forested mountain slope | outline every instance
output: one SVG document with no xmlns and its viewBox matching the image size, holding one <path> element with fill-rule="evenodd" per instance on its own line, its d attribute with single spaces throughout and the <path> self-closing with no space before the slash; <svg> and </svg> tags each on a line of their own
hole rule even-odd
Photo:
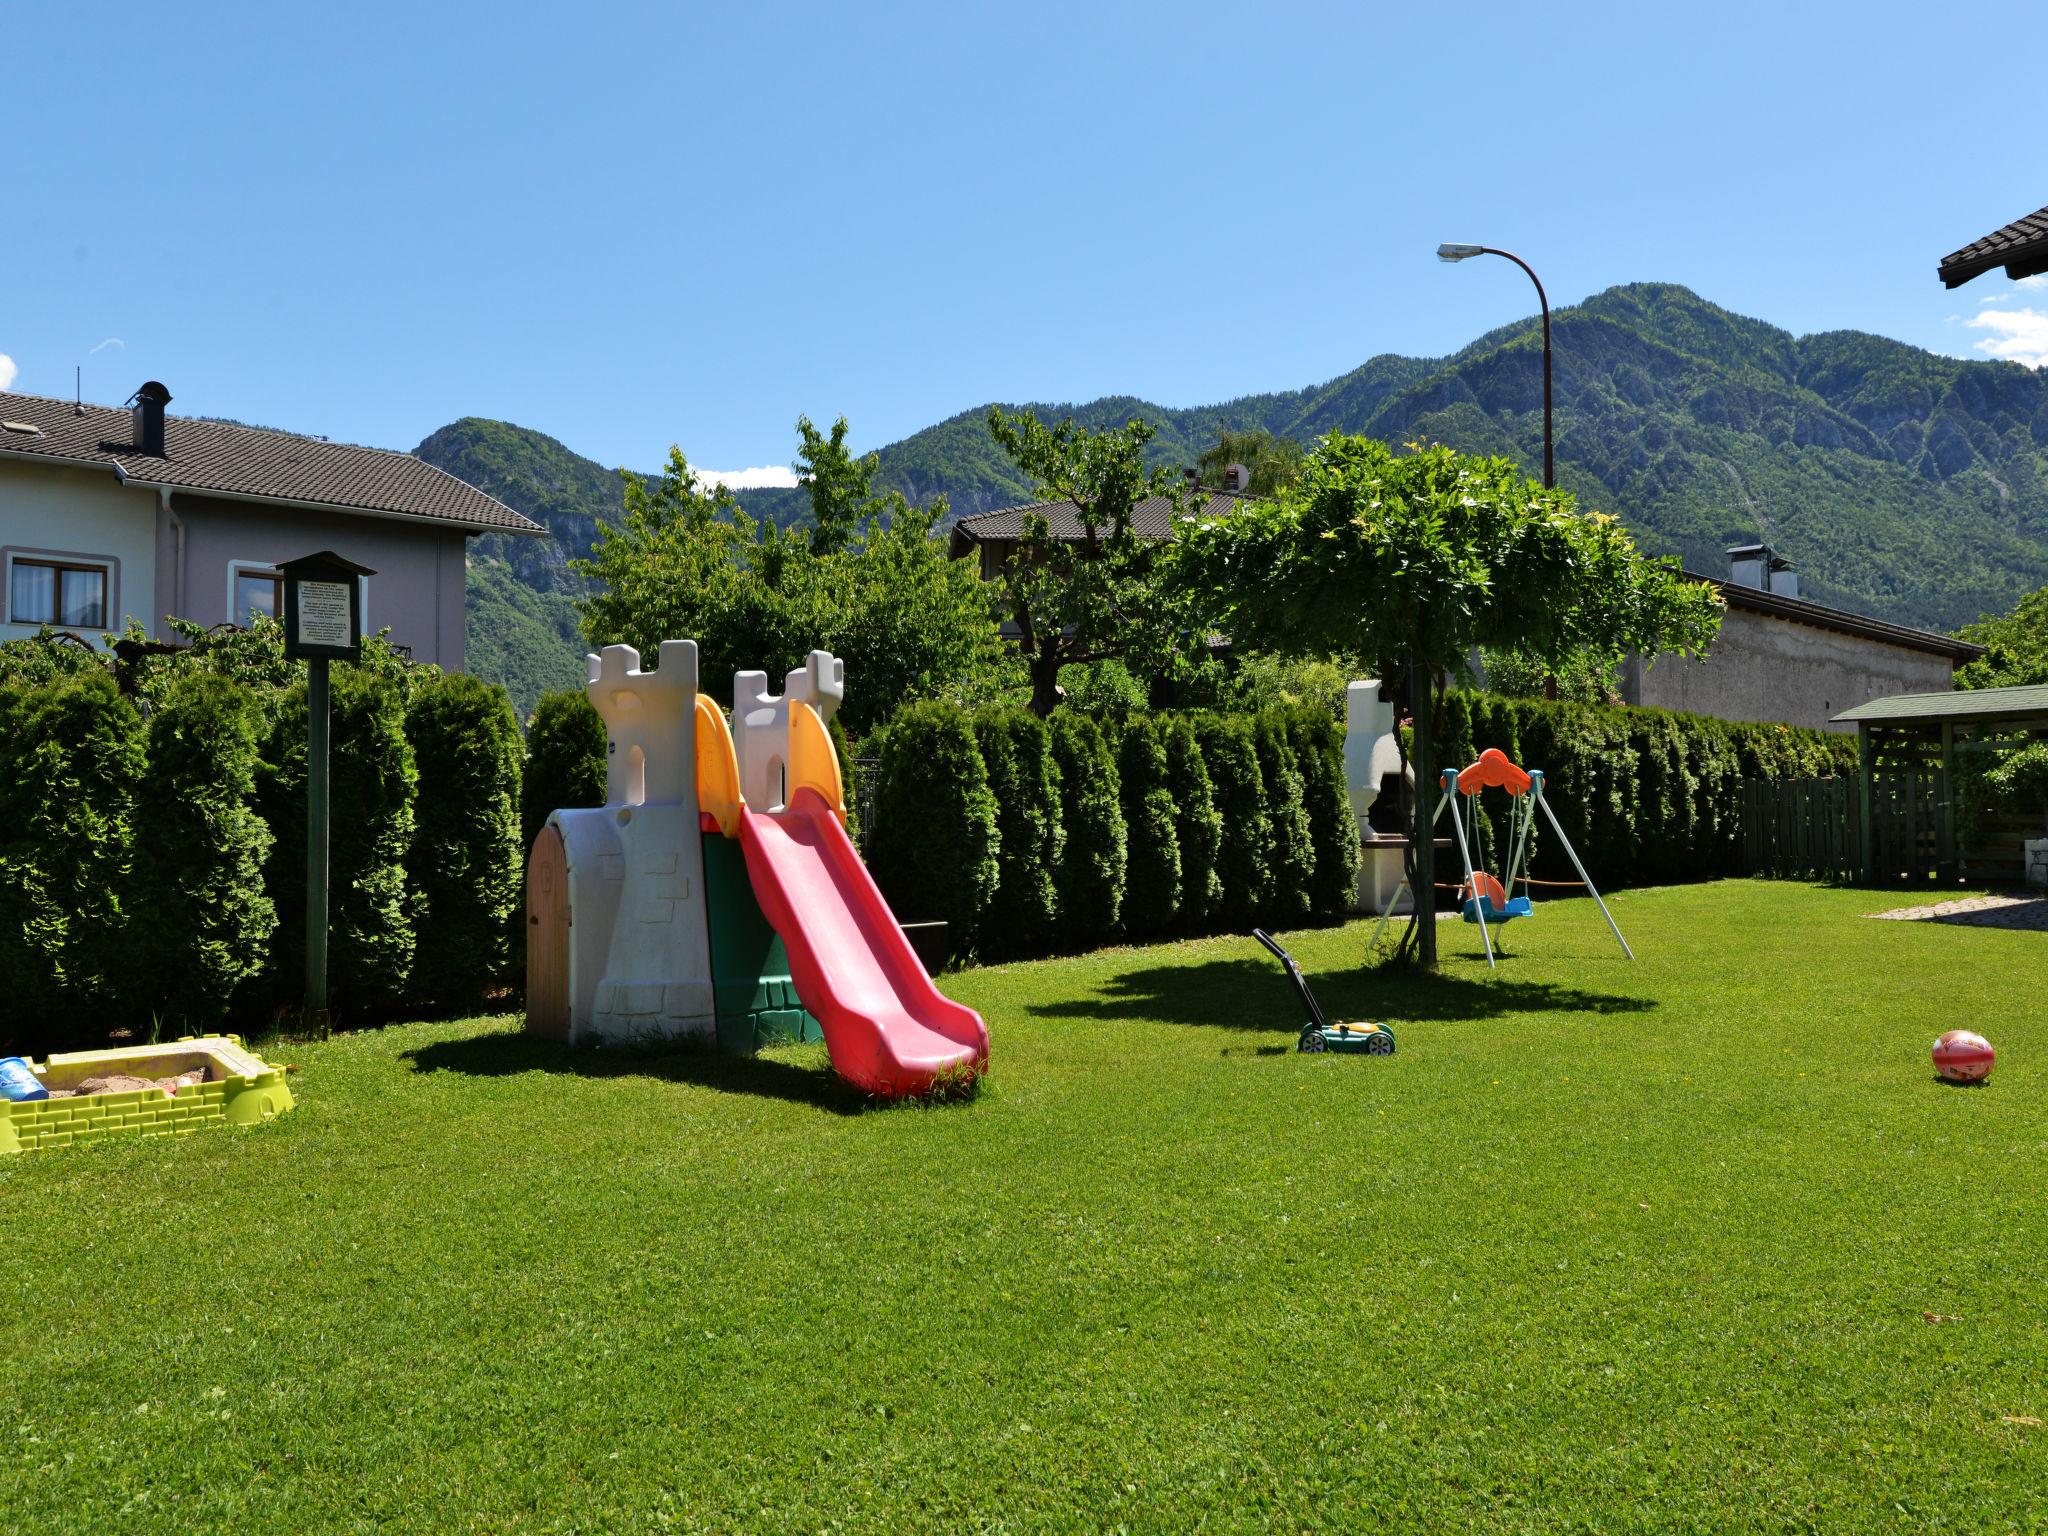
<svg viewBox="0 0 2048 1536">
<path fill-rule="evenodd" d="M 1618 513 L 1646 545 L 1710 574 L 1725 571 L 1725 547 L 1762 537 L 1798 564 L 1807 596 L 1834 605 L 1946 631 L 2048 584 L 2048 376 L 2013 363 L 1956 360 L 1865 333 L 1837 332 L 1802 337 L 1722 309 L 1673 284 L 1633 284 L 1612 289 L 1554 315 L 1558 479 L 1589 505 Z M 1186 410 L 1121 396 L 1075 405 L 1028 404 L 1039 415 L 1107 426 L 1140 415 L 1156 424 L 1155 462 L 1189 465 L 1222 429 L 1261 429 L 1306 441 L 1332 430 L 1361 431 L 1397 441 L 1426 437 L 1475 451 L 1512 453 L 1535 471 L 1541 464 L 1540 327 L 1534 317 L 1485 335 L 1448 359 L 1381 356 L 1324 385 Z M 587 551 L 597 520 L 620 511 L 618 476 L 538 432 L 471 417 L 437 431 L 414 451 L 550 526 L 551 540 L 479 539 L 473 560 L 500 563 L 545 600 L 534 610 L 501 615 L 504 593 L 472 592 L 472 634 L 499 623 L 535 642 L 542 617 L 563 612 L 576 583 L 566 561 Z M 959 515 L 1026 500 L 1030 489 L 988 438 L 984 405 L 881 449 L 882 481 L 921 502 L 945 493 Z M 801 515 L 801 492 L 747 492 L 748 508 L 782 523 Z M 648 444 L 647 461 L 657 463 L 666 444 Z"/>
</svg>

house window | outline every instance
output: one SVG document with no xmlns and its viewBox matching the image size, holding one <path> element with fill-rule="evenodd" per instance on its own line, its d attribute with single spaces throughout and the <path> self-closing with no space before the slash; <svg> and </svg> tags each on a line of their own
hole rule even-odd
<svg viewBox="0 0 2048 1536">
<path fill-rule="evenodd" d="M 274 569 L 237 567 L 233 573 L 230 622 L 247 625 L 256 616 L 274 619 L 281 617 L 283 579 Z"/>
<path fill-rule="evenodd" d="M 11 563 L 8 612 L 10 622 L 22 624 L 49 624 L 70 627 L 103 629 L 107 623 L 109 575 L 107 566 L 65 560 L 16 558 Z"/>
<path fill-rule="evenodd" d="M 257 561 L 231 561 L 228 570 L 228 622 L 249 626 L 255 616 L 281 620 L 283 616 L 283 579 L 273 565 Z M 365 632 L 369 632 L 368 617 L 368 583 L 366 578 L 359 578 L 360 605 Z"/>
</svg>

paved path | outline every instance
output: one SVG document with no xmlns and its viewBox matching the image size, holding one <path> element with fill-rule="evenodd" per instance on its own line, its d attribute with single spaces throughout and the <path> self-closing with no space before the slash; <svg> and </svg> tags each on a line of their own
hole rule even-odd
<svg viewBox="0 0 2048 1536">
<path fill-rule="evenodd" d="M 1880 919 L 1906 921 L 1933 921 L 1961 925 L 2048 932 L 2048 897 L 2019 896 L 1995 894 L 1941 902 L 1930 905 L 1905 907 L 1869 915 Z"/>
</svg>

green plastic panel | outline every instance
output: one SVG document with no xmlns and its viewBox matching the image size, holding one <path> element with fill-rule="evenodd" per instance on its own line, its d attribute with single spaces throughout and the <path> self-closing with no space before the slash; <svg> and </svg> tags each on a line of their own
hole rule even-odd
<svg viewBox="0 0 2048 1536">
<path fill-rule="evenodd" d="M 821 1040 L 820 1024 L 802 1006 L 790 977 L 785 945 L 766 920 L 755 897 L 739 843 L 713 832 L 704 834 L 704 864 L 718 1042 L 721 1049 L 750 1054 L 767 1046 Z"/>
</svg>

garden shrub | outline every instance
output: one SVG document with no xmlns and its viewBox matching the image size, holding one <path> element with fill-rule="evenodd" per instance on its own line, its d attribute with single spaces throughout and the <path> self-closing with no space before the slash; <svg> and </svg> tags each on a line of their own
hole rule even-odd
<svg viewBox="0 0 2048 1536">
<path fill-rule="evenodd" d="M 521 836 L 523 853 L 530 853 L 536 837 L 554 809 L 602 807 L 606 797 L 606 730 L 602 719 L 581 688 L 544 694 L 538 701 L 528 727 L 521 790 Z"/>
<path fill-rule="evenodd" d="M 414 832 L 406 860 L 416 938 L 409 996 L 450 1010 L 474 1006 L 490 988 L 509 977 L 513 924 L 520 913 L 524 863 L 520 842 L 521 744 L 516 716 L 503 688 L 464 674 L 441 674 L 417 689 L 405 711 L 404 732 L 416 769 Z"/>
<path fill-rule="evenodd" d="M 1263 791 L 1269 841 L 1267 860 L 1271 883 L 1266 914 L 1275 921 L 1290 922 L 1306 917 L 1311 908 L 1315 868 L 1315 849 L 1304 794 L 1303 779 L 1289 739 L 1286 711 L 1271 707 L 1252 718 L 1252 731 Z"/>
<path fill-rule="evenodd" d="M 1268 821 L 1266 794 L 1251 726 L 1243 717 L 1204 713 L 1193 720 L 1195 736 L 1214 791 L 1216 809 L 1221 819 L 1222 835 L 1215 866 L 1223 891 L 1216 918 L 1234 930 L 1246 929 L 1262 920 L 1273 898 L 1273 873 L 1269 861 L 1274 838 Z"/>
<path fill-rule="evenodd" d="M 1053 940 L 1058 913 L 1057 871 L 1067 842 L 1062 824 L 1060 778 L 1046 724 L 1022 708 L 995 706 L 974 715 L 973 730 L 997 809 L 999 879 L 983 920 L 982 953 L 1001 958 L 1043 953 Z"/>
<path fill-rule="evenodd" d="M 213 1033 L 222 1028 L 238 991 L 264 969 L 278 918 L 262 877 L 273 834 L 253 806 L 263 716 L 256 692 L 223 676 L 194 672 L 179 676 L 163 687 L 146 727 L 147 764 L 135 807 L 136 845 L 131 903 L 135 981 L 130 995 L 166 1036 Z"/>
<path fill-rule="evenodd" d="M 34 1049 L 101 1032 L 135 965 L 125 946 L 128 914 L 121 895 L 130 886 L 134 789 L 145 767 L 142 721 L 105 672 L 96 668 L 71 672 L 53 671 L 42 685 L 0 684 L 0 996 L 6 999 L 0 1032 L 15 1049 Z"/>
<path fill-rule="evenodd" d="M 330 747 L 330 995 L 335 1009 L 382 1010 L 404 997 L 413 962 L 415 939 L 404 862 L 413 836 L 415 768 L 405 735 L 402 690 L 390 676 L 351 665 L 332 668 Z M 303 995 L 307 696 L 303 682 L 291 691 L 276 714 L 258 783 L 258 806 L 275 839 L 265 881 L 280 920 L 265 985 L 271 1002 L 294 1006 Z"/>
<path fill-rule="evenodd" d="M 1122 912 L 1122 927 L 1134 934 L 1161 933 L 1172 925 L 1180 904 L 1182 864 L 1173 797 L 1169 784 L 1167 754 L 1159 722 L 1148 716 L 1132 716 L 1122 724 L 1117 763 L 1121 806 L 1126 828 L 1125 891 Z"/>
<path fill-rule="evenodd" d="M 1361 856 L 1357 821 L 1350 808 L 1343 758 L 1344 729 L 1318 705 L 1296 705 L 1286 714 L 1286 728 L 1303 784 L 1303 800 L 1314 850 L 1314 871 L 1310 889 L 1310 908 L 1318 914 L 1333 915 L 1348 912 L 1355 895 Z"/>
<path fill-rule="evenodd" d="M 1127 834 L 1115 754 L 1102 728 L 1091 718 L 1064 709 L 1053 715 L 1050 726 L 1053 755 L 1059 768 L 1060 806 L 1065 838 L 1056 873 L 1058 928 L 1066 944 L 1083 948 L 1103 941 L 1115 930 L 1122 912 L 1126 882 Z"/>
<path fill-rule="evenodd" d="M 1000 877 L 998 811 L 971 722 L 961 710 L 940 702 L 921 702 L 902 709 L 883 736 L 875 800 L 875 825 L 869 829 L 868 862 L 898 921 L 945 920 L 955 957 L 971 956 Z"/>
<path fill-rule="evenodd" d="M 1180 858 L 1180 898 L 1174 915 L 1178 926 L 1188 930 L 1204 927 L 1220 914 L 1224 894 L 1219 865 L 1225 828 L 1215 791 L 1193 723 L 1188 717 L 1170 716 L 1160 718 L 1159 729 L 1166 760 L 1167 785 L 1175 810 L 1175 832 Z"/>
<path fill-rule="evenodd" d="M 1067 665 L 1061 669 L 1061 685 L 1065 695 L 1063 707 L 1104 722 L 1119 722 L 1147 707 L 1146 691 L 1120 659 L 1108 658 L 1096 662 Z"/>
</svg>

